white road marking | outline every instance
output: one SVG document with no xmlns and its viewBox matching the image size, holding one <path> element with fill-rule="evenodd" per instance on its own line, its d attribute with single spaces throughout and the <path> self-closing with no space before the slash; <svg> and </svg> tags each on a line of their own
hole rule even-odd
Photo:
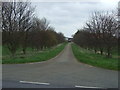
<svg viewBox="0 0 120 90">
<path fill-rule="evenodd" d="M 35 64 L 44 63 L 42 62 L 36 62 L 32 63 L 25 63 L 28 64 Z"/>
<path fill-rule="evenodd" d="M 27 63 L 30 64 L 35 64 L 33 63 Z"/>
<path fill-rule="evenodd" d="M 50 85 L 50 83 L 45 83 L 37 82 L 25 81 L 19 81 L 20 83 L 24 83 L 37 84 L 46 85 Z"/>
<path fill-rule="evenodd" d="M 83 86 L 79 86 L 75 85 L 75 87 L 80 88 L 103 88 L 101 87 L 95 87 Z"/>
</svg>

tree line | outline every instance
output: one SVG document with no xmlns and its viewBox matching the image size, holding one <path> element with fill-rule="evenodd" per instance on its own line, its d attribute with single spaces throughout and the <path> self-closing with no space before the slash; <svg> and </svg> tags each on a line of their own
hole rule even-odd
<svg viewBox="0 0 120 90">
<path fill-rule="evenodd" d="M 16 51 L 20 48 L 22 48 L 23 53 L 26 54 L 26 50 L 29 46 L 30 47 L 39 51 L 45 48 L 49 48 L 54 46 L 65 41 L 64 39 L 64 35 L 61 33 L 57 33 L 53 27 L 51 25 L 50 27 L 49 21 L 45 18 L 40 19 L 37 17 L 35 17 L 34 12 L 35 8 L 32 7 L 30 2 L 2 2 L 2 36 L 2 44 L 8 48 L 12 55 L 13 56 L 15 55 Z"/>
<path fill-rule="evenodd" d="M 118 35 L 119 29 L 117 20 L 115 16 L 116 16 L 116 14 L 112 12 L 95 12 L 93 13 L 92 14 L 92 15 L 90 19 L 86 24 L 83 29 L 79 29 L 75 34 L 73 40 L 74 42 L 84 48 L 88 49 L 92 49 L 96 54 L 99 51 L 102 56 L 105 51 L 107 57 L 111 57 L 112 55 L 112 50 L 116 47 L 117 49 L 118 42 L 118 38 L 120 38 Z"/>
</svg>

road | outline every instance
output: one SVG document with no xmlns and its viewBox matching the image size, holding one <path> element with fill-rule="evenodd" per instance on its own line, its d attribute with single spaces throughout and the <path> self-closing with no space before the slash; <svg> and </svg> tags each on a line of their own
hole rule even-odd
<svg viewBox="0 0 120 90">
<path fill-rule="evenodd" d="M 3 75 L 2 79 L 3 83 L 3 88 L 76 88 L 74 87 L 81 88 L 118 88 L 118 72 L 116 71 L 104 69 L 81 63 L 76 60 L 72 52 L 71 46 L 69 43 L 65 48 L 59 55 L 52 59 L 47 61 L 35 63 L 21 64 L 5 64 L 2 66 L 3 70 Z"/>
</svg>

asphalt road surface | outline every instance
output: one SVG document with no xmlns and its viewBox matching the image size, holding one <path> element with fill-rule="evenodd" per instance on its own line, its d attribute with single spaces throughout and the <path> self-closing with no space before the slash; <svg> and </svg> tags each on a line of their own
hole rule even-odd
<svg viewBox="0 0 120 90">
<path fill-rule="evenodd" d="M 118 88 L 118 72 L 116 71 L 104 69 L 81 63 L 76 60 L 72 52 L 70 43 L 65 48 L 59 55 L 52 59 L 47 61 L 37 63 L 19 64 L 4 64 L 2 67 L 3 70 L 2 85 L 3 88 Z"/>
</svg>

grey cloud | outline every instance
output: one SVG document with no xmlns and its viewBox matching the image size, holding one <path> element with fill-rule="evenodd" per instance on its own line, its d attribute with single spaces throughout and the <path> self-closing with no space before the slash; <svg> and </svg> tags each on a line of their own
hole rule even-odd
<svg viewBox="0 0 120 90">
<path fill-rule="evenodd" d="M 69 2 L 65 3 L 61 2 L 44 2 L 46 3 L 38 2 L 33 2 L 32 5 L 36 6 L 36 12 L 35 12 L 38 17 L 40 18 L 45 17 L 50 21 L 51 25 L 51 26 L 55 27 L 57 32 L 61 32 L 65 34 L 66 36 L 71 37 L 71 35 L 72 35 L 76 32 L 78 28 L 82 28 L 86 21 L 89 19 L 90 15 L 93 11 L 97 11 L 102 10 L 100 11 L 108 10 L 108 11 L 116 8 L 117 3 L 109 4 L 108 2 L 108 4 L 100 2 L 84 2 L 78 3 L 80 2 L 73 3 Z"/>
</svg>

